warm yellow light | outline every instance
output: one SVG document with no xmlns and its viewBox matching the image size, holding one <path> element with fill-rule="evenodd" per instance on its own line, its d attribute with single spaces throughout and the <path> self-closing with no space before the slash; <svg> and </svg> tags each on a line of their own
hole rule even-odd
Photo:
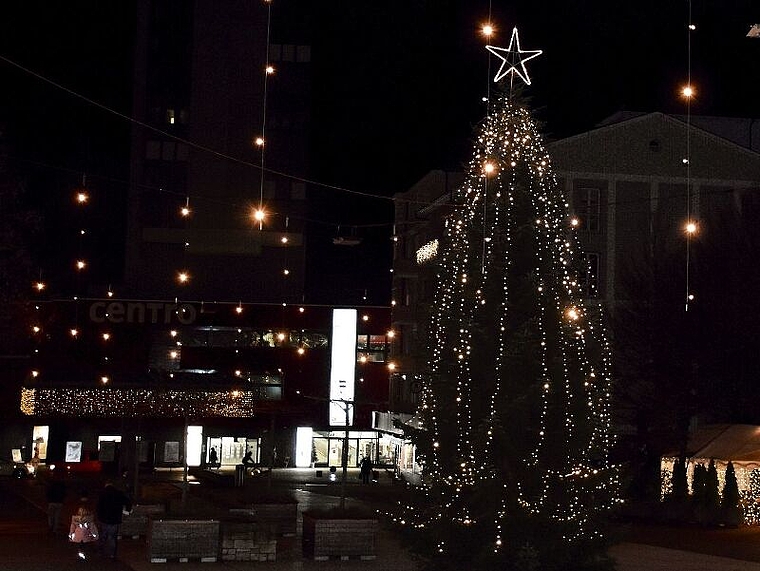
<svg viewBox="0 0 760 571">
<path fill-rule="evenodd" d="M 40 281 L 35 283 L 35 288 L 39 291 L 41 291 L 45 289 L 46 285 L 45 283 Z"/>
<path fill-rule="evenodd" d="M 395 331 L 391 330 L 390 329 L 387 333 L 387 337 L 391 338 L 395 337 Z"/>
<path fill-rule="evenodd" d="M 243 307 L 240 305 L 238 305 L 235 310 L 237 312 L 235 313 L 241 314 L 243 311 Z"/>
<path fill-rule="evenodd" d="M 178 352 L 176 351 L 171 351 L 169 355 L 171 359 L 177 359 L 178 355 Z"/>
<path fill-rule="evenodd" d="M 388 363 L 388 369 L 392 371 L 395 370 L 396 366 L 396 364 L 392 362 L 390 363 Z"/>
<path fill-rule="evenodd" d="M 189 216 L 190 212 L 190 211 L 189 207 L 185 206 L 183 207 L 182 207 L 180 211 L 182 216 L 185 217 Z"/>
<path fill-rule="evenodd" d="M 690 222 L 686 224 L 685 229 L 686 233 L 691 234 L 692 234 L 696 233 L 698 228 L 696 223 L 694 222 Z"/>
<path fill-rule="evenodd" d="M 39 371 L 35 370 L 33 370 L 31 371 L 31 375 L 33 378 L 37 378 L 39 375 Z"/>
<path fill-rule="evenodd" d="M 281 242 L 281 243 L 285 244 L 288 243 L 289 240 L 287 236 L 282 236 L 280 240 Z"/>
<path fill-rule="evenodd" d="M 305 349 L 303 347 L 299 347 L 297 350 L 297 352 L 299 355 L 303 355 L 305 353 Z"/>
<path fill-rule="evenodd" d="M 114 292 L 110 290 L 107 292 L 107 296 L 110 298 L 114 296 Z"/>
<path fill-rule="evenodd" d="M 302 313 L 306 310 L 305 309 L 304 307 L 299 307 L 299 312 Z"/>
<path fill-rule="evenodd" d="M 565 314 L 567 318 L 573 321 L 577 321 L 580 317 L 580 313 L 577 308 L 573 307 L 571 307 L 566 310 Z"/>
<path fill-rule="evenodd" d="M 171 330 L 170 332 L 170 336 L 172 337 L 176 337 L 177 335 L 177 331 L 175 330 Z"/>
<path fill-rule="evenodd" d="M 111 337 L 109 333 L 103 333 L 102 337 L 104 341 L 106 341 L 110 340 L 110 336 Z"/>
<path fill-rule="evenodd" d="M 268 65 L 267 67 L 266 65 L 266 74 L 270 75 L 273 74 L 274 74 L 275 70 L 273 66 L 272 65 Z"/>
<path fill-rule="evenodd" d="M 264 141 L 265 142 L 263 137 L 256 137 L 255 141 L 255 145 L 261 147 L 264 145 Z"/>
<path fill-rule="evenodd" d="M 231 392 L 231 396 L 234 398 L 238 398 L 240 395 L 240 391 L 238 390 L 234 390 Z"/>
<path fill-rule="evenodd" d="M 694 96 L 695 92 L 692 86 L 688 85 L 682 88 L 682 95 L 687 98 L 690 98 Z"/>
<path fill-rule="evenodd" d="M 83 260 L 78 260 L 76 263 L 76 265 L 77 269 L 81 270 L 85 268 L 86 266 L 86 262 Z"/>
<path fill-rule="evenodd" d="M 76 337 L 78 334 L 78 330 L 74 328 L 70 329 L 70 334 L 72 337 Z"/>
<path fill-rule="evenodd" d="M 87 202 L 89 197 L 88 196 L 85 192 L 78 192 L 76 197 L 77 203 L 78 201 L 81 205 Z"/>
<path fill-rule="evenodd" d="M 103 376 L 101 377 L 101 381 L 103 384 L 107 384 L 109 382 L 109 378 L 107 376 Z"/>
<path fill-rule="evenodd" d="M 494 26 L 489 23 L 483 25 L 481 29 L 481 33 L 486 37 L 489 37 L 493 35 L 495 31 Z"/>
<path fill-rule="evenodd" d="M 34 333 L 39 333 L 41 330 L 42 329 L 38 326 L 33 326 L 32 329 Z"/>
<path fill-rule="evenodd" d="M 362 316 L 362 320 L 366 322 L 369 321 L 369 315 L 366 315 L 366 314 Z"/>
<path fill-rule="evenodd" d="M 571 220 L 571 226 L 573 227 L 577 227 L 580 225 L 580 221 L 578 218 L 574 217 Z"/>
<path fill-rule="evenodd" d="M 495 173 L 496 171 L 496 167 L 492 162 L 488 161 L 483 165 L 483 170 L 486 175 L 491 175 Z"/>
<path fill-rule="evenodd" d="M 287 336 L 283 333 L 278 333 L 277 335 L 277 339 L 280 341 L 284 341 L 286 337 Z"/>
<path fill-rule="evenodd" d="M 362 363 L 366 363 L 368 360 L 366 355 L 361 355 L 359 361 Z"/>
<path fill-rule="evenodd" d="M 239 370 L 235 370 L 234 374 L 236 375 L 234 376 L 240 377 L 242 375 L 242 371 L 238 369 Z"/>
<path fill-rule="evenodd" d="M 179 272 L 177 278 L 180 283 L 185 283 L 189 281 L 190 277 L 188 273 L 184 271 L 180 271 L 182 272 Z"/>
<path fill-rule="evenodd" d="M 290 274 L 289 269 L 287 269 L 287 268 L 283 270 L 283 274 L 286 276 Z"/>
<path fill-rule="evenodd" d="M 260 209 L 255 210 L 253 214 L 253 218 L 258 222 L 262 222 L 263 221 L 265 217 L 265 213 L 263 209 L 259 208 Z"/>
</svg>

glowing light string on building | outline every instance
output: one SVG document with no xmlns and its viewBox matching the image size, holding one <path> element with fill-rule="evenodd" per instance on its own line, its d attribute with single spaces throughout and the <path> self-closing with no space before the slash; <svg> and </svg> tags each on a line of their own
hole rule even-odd
<svg viewBox="0 0 760 571">
<path fill-rule="evenodd" d="M 265 55 L 265 67 L 263 77 L 262 113 L 261 130 L 260 136 L 256 138 L 255 144 L 260 148 L 260 176 L 259 201 L 258 208 L 254 214 L 255 221 L 258 222 L 259 230 L 263 229 L 263 221 L 265 216 L 264 203 L 265 169 L 265 159 L 267 143 L 266 135 L 267 113 L 267 103 L 269 76 L 274 73 L 274 68 L 270 62 L 271 20 L 271 8 L 272 0 L 263 0 L 267 8 L 266 38 Z"/>
<path fill-rule="evenodd" d="M 692 217 L 691 164 L 691 101 L 694 96 L 694 89 L 692 85 L 691 68 L 691 35 L 697 29 L 692 20 L 692 1 L 688 0 L 687 52 L 687 85 L 682 89 L 682 94 L 686 102 L 686 156 L 684 160 L 686 171 L 686 225 L 685 229 L 686 239 L 685 284 L 685 311 L 688 312 L 690 302 L 694 298 L 691 291 L 690 280 L 691 242 L 693 236 L 697 230 L 697 226 Z"/>
</svg>

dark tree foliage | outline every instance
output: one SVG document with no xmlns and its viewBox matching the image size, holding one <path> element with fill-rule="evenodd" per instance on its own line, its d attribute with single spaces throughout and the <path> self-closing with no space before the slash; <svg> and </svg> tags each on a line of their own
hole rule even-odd
<svg viewBox="0 0 760 571">
<path fill-rule="evenodd" d="M 724 478 L 725 480 L 721 500 L 721 507 L 728 509 L 738 507 L 739 503 L 739 490 L 734 467 L 732 462 L 728 462 L 726 469 Z"/>
<path fill-rule="evenodd" d="M 695 506 L 702 506 L 705 504 L 706 492 L 706 485 L 707 471 L 704 465 L 700 463 L 694 466 L 692 478 L 692 500 Z"/>
<path fill-rule="evenodd" d="M 672 482 L 672 490 L 671 494 L 673 499 L 677 501 L 685 501 L 688 497 L 688 485 L 686 465 L 685 459 L 683 457 L 679 457 L 675 462 L 673 471 Z"/>
</svg>

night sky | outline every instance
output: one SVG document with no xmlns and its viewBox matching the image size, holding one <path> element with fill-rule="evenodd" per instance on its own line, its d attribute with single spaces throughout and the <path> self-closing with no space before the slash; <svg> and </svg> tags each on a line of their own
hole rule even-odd
<svg viewBox="0 0 760 571">
<path fill-rule="evenodd" d="M 292 26 L 311 39 L 314 76 L 313 124 L 317 149 L 313 158 L 315 181 L 360 192 L 388 196 L 405 190 L 431 169 L 457 169 L 468 159 L 472 129 L 484 114 L 482 99 L 488 87 L 488 53 L 477 30 L 488 18 L 489 4 L 486 0 L 388 0 L 382 3 L 351 0 L 317 3 L 307 0 L 273 0 L 273 42 Z M 523 50 L 544 49 L 543 55 L 527 64 L 534 84 L 525 91 L 548 139 L 581 133 L 619 110 L 683 113 L 686 109 L 677 92 L 688 76 L 687 31 L 689 4 L 686 0 L 615 3 L 592 0 L 570 2 L 492 2 L 493 22 L 499 33 L 489 42 L 506 48 L 512 27 L 518 26 Z M 129 123 L 0 60 L 0 115 L 12 168 L 25 178 L 37 205 L 49 215 L 61 210 L 84 172 L 92 172 L 92 181 L 108 181 L 109 196 L 101 202 L 103 227 L 122 228 L 123 220 L 111 218 L 122 209 L 128 181 Z M 34 1 L 5 6 L 0 28 L 0 55 L 76 92 L 125 114 L 130 114 L 134 2 L 75 1 L 64 3 Z M 692 78 L 698 93 L 691 106 L 694 114 L 752 117 L 760 116 L 760 40 L 745 37 L 752 23 L 760 22 L 760 4 L 755 0 L 692 0 Z M 392 212 L 390 201 L 358 197 L 334 190 L 325 192 L 326 201 L 342 205 L 334 215 L 347 224 L 388 223 Z M 118 232 L 104 242 L 114 252 L 113 265 L 121 263 Z"/>
</svg>

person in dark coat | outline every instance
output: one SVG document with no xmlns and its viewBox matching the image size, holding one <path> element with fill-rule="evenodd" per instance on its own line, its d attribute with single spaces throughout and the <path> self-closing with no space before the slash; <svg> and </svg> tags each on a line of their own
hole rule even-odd
<svg viewBox="0 0 760 571">
<path fill-rule="evenodd" d="M 362 482 L 364 484 L 369 484 L 372 473 L 373 466 L 372 462 L 368 456 L 364 456 L 360 463 L 360 470 Z"/>
<path fill-rule="evenodd" d="M 122 521 L 122 513 L 131 511 L 132 507 L 130 499 L 110 482 L 107 482 L 99 497 L 96 508 L 97 519 L 99 524 L 100 538 L 100 548 L 103 555 L 112 559 L 116 558 L 117 543 L 118 535 L 118 528 Z"/>
<path fill-rule="evenodd" d="M 47 487 L 46 492 L 48 523 L 50 533 L 54 534 L 58 532 L 61 513 L 64 501 L 67 493 L 64 481 L 58 476 L 54 474 Z"/>
</svg>

